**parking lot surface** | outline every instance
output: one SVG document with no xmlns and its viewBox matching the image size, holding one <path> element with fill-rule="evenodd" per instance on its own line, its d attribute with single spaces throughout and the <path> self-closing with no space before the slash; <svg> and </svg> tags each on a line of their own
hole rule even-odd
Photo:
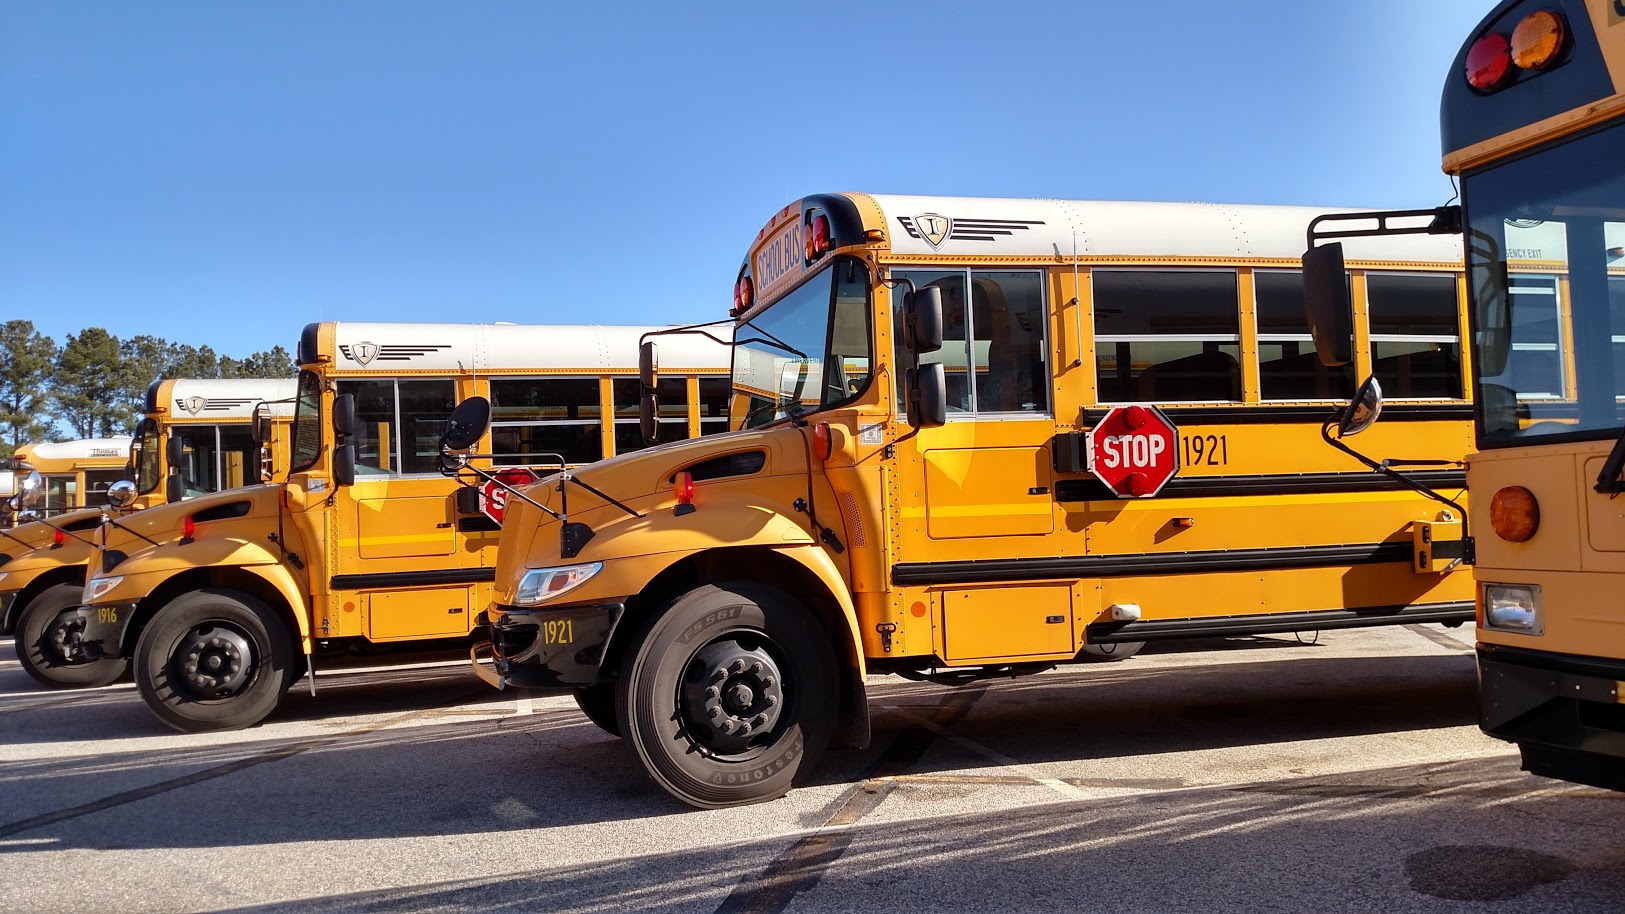
<svg viewBox="0 0 1625 914">
<path fill-rule="evenodd" d="M 569 697 L 491 691 L 460 661 L 404 663 L 320 674 L 316 697 L 301 680 L 269 720 L 244 732 L 175 734 L 148 712 L 129 683 L 80 692 L 41 692 L 17 665 L 10 639 L 0 639 L 0 907 L 15 912 L 596 911 L 766 912 L 913 911 L 1585 912 L 1625 910 L 1625 797 L 1521 774 L 1514 749 L 1478 733 L 1470 630 L 1415 626 L 1324 634 L 1314 645 L 1290 637 L 1207 641 L 1149 649 L 1133 659 L 951 689 L 880 676 L 869 681 L 875 740 L 868 750 L 830 750 L 809 782 L 775 803 L 700 812 L 671 799 L 646 779 L 629 749 L 585 720 Z"/>
</svg>

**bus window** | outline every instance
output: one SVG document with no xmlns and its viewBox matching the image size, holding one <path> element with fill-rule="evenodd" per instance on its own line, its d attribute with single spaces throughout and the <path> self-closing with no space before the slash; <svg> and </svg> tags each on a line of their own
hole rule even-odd
<svg viewBox="0 0 1625 914">
<path fill-rule="evenodd" d="M 224 425 L 218 427 L 221 464 L 220 476 L 222 488 L 229 489 L 259 483 L 261 445 L 253 440 L 252 429 L 244 425 Z"/>
<path fill-rule="evenodd" d="M 83 506 L 90 507 L 103 505 L 107 503 L 106 495 L 109 488 L 113 483 L 125 479 L 128 475 L 125 469 L 85 470 L 85 486 L 86 490 Z"/>
<path fill-rule="evenodd" d="M 1434 398 L 1462 398 L 1462 385 L 1456 278 L 1451 275 L 1430 275 L 1369 273 L 1366 277 L 1373 374 L 1380 380 L 1385 397 L 1393 399 Z"/>
<path fill-rule="evenodd" d="M 948 411 L 965 413 L 972 411 L 972 395 L 966 367 L 969 362 L 964 301 L 965 271 L 893 270 L 893 279 L 908 279 L 918 291 L 932 287 L 941 290 L 943 305 L 943 346 L 935 352 L 919 354 L 919 364 L 943 363 L 946 377 Z M 903 314 L 904 294 L 893 294 L 894 337 L 897 351 L 896 362 L 900 367 L 913 364 L 913 357 L 904 350 Z M 905 390 L 900 375 L 897 385 L 897 414 L 901 417 L 906 411 L 903 400 Z M 906 285 L 899 285 L 899 291 L 906 289 Z"/>
<path fill-rule="evenodd" d="M 628 453 L 647 446 L 642 439 L 639 423 L 639 381 L 637 377 L 612 378 L 612 394 L 614 406 L 614 446 L 616 454 Z M 687 377 L 664 375 L 657 379 L 659 443 L 688 439 L 688 410 Z"/>
<path fill-rule="evenodd" d="M 1563 339 L 1558 276 L 1537 274 L 1511 274 L 1508 278 L 1508 290 L 1512 306 L 1511 348 L 1504 373 L 1506 384 L 1524 398 L 1534 400 L 1562 399 L 1566 394 L 1562 355 Z"/>
<path fill-rule="evenodd" d="M 369 379 L 337 382 L 336 389 L 340 394 L 349 393 L 355 396 L 359 430 L 350 442 L 356 446 L 358 471 L 363 474 L 372 473 L 424 474 L 438 471 L 438 439 L 455 401 L 455 383 L 450 379 Z"/>
<path fill-rule="evenodd" d="M 1235 271 L 1171 270 L 1092 270 L 1100 402 L 1188 402 L 1241 400 L 1240 343 Z"/>
<path fill-rule="evenodd" d="M 728 431 L 729 410 L 732 388 L 730 379 L 723 377 L 700 377 L 699 382 L 700 432 L 705 435 Z"/>
<path fill-rule="evenodd" d="M 193 426 L 177 426 L 172 428 L 171 435 L 184 443 L 183 459 L 174 469 L 180 473 L 186 496 L 190 497 L 220 490 L 219 465 L 218 427 L 213 425 Z"/>
<path fill-rule="evenodd" d="M 497 465 L 519 465 L 541 463 L 540 455 L 556 454 L 572 465 L 591 463 L 603 458 L 599 378 L 492 379 L 490 383 L 492 410 L 492 447 Z"/>
<path fill-rule="evenodd" d="M 943 293 L 944 345 L 938 352 L 921 355 L 921 363 L 943 362 L 946 371 L 949 411 L 987 413 L 1048 410 L 1048 371 L 1046 365 L 1044 288 L 1043 273 L 1036 271 L 894 271 L 894 276 L 911 279 L 916 288 L 936 287 Z M 894 296 L 895 335 L 901 348 L 901 294 Z M 899 364 L 908 365 L 910 357 L 899 348 Z M 966 288 L 970 289 L 971 307 L 966 308 Z"/>
<path fill-rule="evenodd" d="M 1352 364 L 1334 367 L 1323 366 L 1316 354 L 1305 313 L 1301 271 L 1254 271 L 1255 308 L 1260 366 L 1260 392 L 1262 400 L 1348 400 L 1355 392 L 1355 370 Z"/>
</svg>

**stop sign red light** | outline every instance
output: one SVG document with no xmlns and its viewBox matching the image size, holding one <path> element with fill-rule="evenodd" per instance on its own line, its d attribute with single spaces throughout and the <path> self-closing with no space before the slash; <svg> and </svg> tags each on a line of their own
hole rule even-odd
<svg viewBox="0 0 1625 914">
<path fill-rule="evenodd" d="M 499 525 L 503 522 L 507 501 L 510 495 L 510 489 L 539 481 L 537 474 L 529 468 L 521 467 L 511 467 L 498 470 L 492 475 L 496 478 L 485 481 L 480 488 L 479 511 Z"/>
<path fill-rule="evenodd" d="M 1178 430 L 1156 406 L 1136 404 L 1114 407 L 1087 434 L 1087 461 L 1090 471 L 1120 498 L 1153 496 L 1176 474 L 1179 466 Z"/>
</svg>

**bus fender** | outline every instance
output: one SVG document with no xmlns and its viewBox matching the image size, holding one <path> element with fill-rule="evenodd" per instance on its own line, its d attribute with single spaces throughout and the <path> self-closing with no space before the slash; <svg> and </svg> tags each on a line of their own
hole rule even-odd
<svg viewBox="0 0 1625 914">
<path fill-rule="evenodd" d="M 853 602 L 844 580 L 823 547 L 808 545 L 779 550 L 815 575 L 837 602 L 845 625 L 844 633 L 838 628 L 832 634 L 841 674 L 841 686 L 836 731 L 832 739 L 835 744 L 857 749 L 868 748 L 871 739 L 870 721 L 865 681 L 866 665 L 862 647 L 862 637 Z"/>
</svg>

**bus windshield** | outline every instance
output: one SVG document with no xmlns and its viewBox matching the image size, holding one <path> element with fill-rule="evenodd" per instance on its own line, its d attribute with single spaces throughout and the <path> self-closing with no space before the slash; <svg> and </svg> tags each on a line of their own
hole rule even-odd
<svg viewBox="0 0 1625 914">
<path fill-rule="evenodd" d="M 869 320 L 869 272 L 866 264 L 856 259 L 842 258 L 736 329 L 732 387 L 749 403 L 740 427 L 755 427 L 784 416 L 808 413 L 849 400 L 868 383 L 872 354 Z"/>
<path fill-rule="evenodd" d="M 290 472 L 299 472 L 310 468 L 320 456 L 322 443 L 321 416 L 321 380 L 315 373 L 302 370 L 298 376 L 294 420 L 292 424 L 290 454 Z"/>
<path fill-rule="evenodd" d="M 1497 447 L 1555 440 L 1608 437 L 1618 434 L 1625 397 L 1625 177 L 1616 166 L 1616 153 L 1625 138 L 1625 126 L 1616 126 L 1466 177 L 1469 267 L 1476 324 L 1474 351 L 1478 364 L 1475 398 L 1480 410 L 1480 447 Z"/>
<path fill-rule="evenodd" d="M 134 483 L 139 494 L 148 494 L 156 490 L 162 482 L 162 464 L 161 457 L 164 444 L 161 432 L 155 420 L 148 418 L 142 420 L 137 429 L 132 446 L 132 459 L 135 469 Z"/>
</svg>

